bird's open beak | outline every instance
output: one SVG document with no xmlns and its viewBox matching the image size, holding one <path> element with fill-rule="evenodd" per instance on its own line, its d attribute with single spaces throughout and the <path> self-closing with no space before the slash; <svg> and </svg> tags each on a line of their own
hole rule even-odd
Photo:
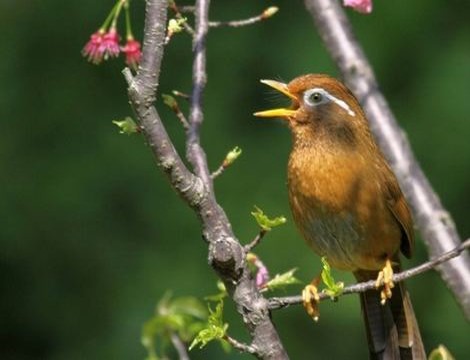
<svg viewBox="0 0 470 360">
<path fill-rule="evenodd" d="M 296 110 L 285 108 L 278 108 L 274 109 L 256 112 L 252 115 L 259 117 L 275 117 L 288 118 L 294 116 L 296 112 Z M 287 85 L 283 83 L 277 81 L 271 80 L 260 80 L 260 82 L 267 85 L 271 87 L 292 99 L 292 100 L 297 101 L 296 96 L 289 92 Z"/>
</svg>

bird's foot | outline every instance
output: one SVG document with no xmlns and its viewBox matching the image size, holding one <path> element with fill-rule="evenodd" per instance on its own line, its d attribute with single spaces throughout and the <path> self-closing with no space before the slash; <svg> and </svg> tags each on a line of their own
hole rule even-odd
<svg viewBox="0 0 470 360">
<path fill-rule="evenodd" d="M 378 290 L 382 286 L 384 287 L 381 291 L 381 304 L 384 305 L 388 299 L 392 298 L 392 291 L 391 289 L 395 286 L 393 282 L 393 270 L 391 261 L 387 260 L 385 265 L 383 269 L 379 273 L 375 285 Z"/>
<path fill-rule="evenodd" d="M 318 321 L 319 317 L 319 309 L 318 305 L 320 300 L 319 294 L 317 286 L 319 283 L 319 278 L 314 278 L 312 282 L 305 287 L 302 292 L 303 305 L 309 316 L 313 318 L 314 321 Z"/>
</svg>

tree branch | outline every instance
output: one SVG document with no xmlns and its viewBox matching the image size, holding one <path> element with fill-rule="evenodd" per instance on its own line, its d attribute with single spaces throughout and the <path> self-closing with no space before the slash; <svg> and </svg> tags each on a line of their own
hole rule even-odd
<svg viewBox="0 0 470 360">
<path fill-rule="evenodd" d="M 251 349 L 256 349 L 255 356 L 261 359 L 271 360 L 278 359 L 289 359 L 271 320 L 267 300 L 261 295 L 254 282 L 246 261 L 246 253 L 232 232 L 230 224 L 223 210 L 216 201 L 204 151 L 200 145 L 199 130 L 203 120 L 202 107 L 202 98 L 205 82 L 205 40 L 208 24 L 207 16 L 209 4 L 208 0 L 198 0 L 196 6 L 196 21 L 195 58 L 193 68 L 193 94 L 191 98 L 190 125 L 188 132 L 188 140 L 187 153 L 196 174 L 188 170 L 173 145 L 153 104 L 159 79 L 160 67 L 163 54 L 167 15 L 167 0 L 147 0 L 146 7 L 142 61 L 136 78 L 127 67 L 123 72 L 128 85 L 128 95 L 143 133 L 158 164 L 166 174 L 173 188 L 194 211 L 198 216 L 202 225 L 202 233 L 209 246 L 209 262 L 224 283 L 252 337 Z"/>
<path fill-rule="evenodd" d="M 410 145 L 398 124 L 379 88 L 372 69 L 362 49 L 352 33 L 351 26 L 342 8 L 337 0 L 305 0 L 306 8 L 311 14 L 324 43 L 338 67 L 346 83 L 360 101 L 368 117 L 373 132 L 380 146 L 395 172 L 406 197 L 411 206 L 415 221 L 427 246 L 430 257 L 434 257 L 458 246 L 460 239 L 451 216 L 443 207 L 439 199 L 426 178 L 412 152 Z M 456 298 L 469 320 L 470 318 L 470 258 L 467 252 L 458 257 L 438 267 L 439 273 Z"/>
<path fill-rule="evenodd" d="M 265 9 L 262 13 L 256 16 L 241 20 L 223 21 L 215 21 L 209 22 L 209 26 L 214 28 L 221 27 L 241 27 L 251 25 L 256 23 L 267 19 L 277 13 L 278 9 L 277 7 L 270 7 Z"/>
<path fill-rule="evenodd" d="M 193 167 L 195 172 L 203 181 L 206 187 L 212 188 L 212 181 L 207 164 L 206 156 L 200 144 L 200 130 L 203 120 L 202 104 L 203 100 L 203 95 L 207 79 L 206 70 L 206 38 L 208 30 L 208 16 L 210 0 L 197 0 L 195 10 L 195 35 L 193 45 L 194 58 L 193 65 L 193 88 L 192 92 L 189 119 L 190 123 L 190 127 L 188 131 L 187 150 L 187 156 Z"/>
<path fill-rule="evenodd" d="M 434 259 L 415 267 L 393 275 L 393 282 L 397 283 L 430 270 L 441 264 L 446 262 L 460 255 L 465 249 L 470 248 L 470 238 L 454 249 Z M 274 297 L 269 299 L 269 306 L 271 310 L 282 308 L 291 305 L 302 304 L 302 296 L 289 296 L 287 297 Z M 376 280 L 372 280 L 360 283 L 359 283 L 345 287 L 340 295 L 345 295 L 364 292 L 369 290 L 376 289 Z M 319 295 L 320 301 L 331 298 L 326 293 L 322 292 Z"/>
<path fill-rule="evenodd" d="M 231 337 L 227 335 L 224 338 L 231 346 L 241 352 L 252 354 L 257 354 L 257 350 L 251 345 L 247 345 L 249 344 L 242 343 Z"/>
<path fill-rule="evenodd" d="M 186 345 L 185 345 L 181 339 L 176 333 L 172 332 L 170 335 L 171 341 L 178 354 L 179 358 L 179 360 L 190 360 L 189 354 L 188 354 Z"/>
</svg>

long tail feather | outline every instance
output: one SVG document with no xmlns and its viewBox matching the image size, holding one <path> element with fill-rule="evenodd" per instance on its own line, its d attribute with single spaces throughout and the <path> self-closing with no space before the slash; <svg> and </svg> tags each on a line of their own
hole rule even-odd
<svg viewBox="0 0 470 360">
<path fill-rule="evenodd" d="M 402 283 L 398 283 L 393 290 L 392 298 L 384 305 L 381 305 L 379 292 L 375 290 L 371 290 L 360 294 L 361 300 L 361 305 L 369 346 L 370 358 L 376 360 L 425 360 L 426 356 L 419 329 L 414 313 L 408 293 Z M 361 272 L 355 273 L 356 278 L 360 281 L 374 279 L 374 272 Z"/>
</svg>

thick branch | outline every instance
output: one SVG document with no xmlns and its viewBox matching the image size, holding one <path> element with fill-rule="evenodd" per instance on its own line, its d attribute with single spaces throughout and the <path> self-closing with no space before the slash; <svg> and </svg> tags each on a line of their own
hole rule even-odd
<svg viewBox="0 0 470 360">
<path fill-rule="evenodd" d="M 393 280 L 395 283 L 400 282 L 435 268 L 439 265 L 448 261 L 458 256 L 466 249 L 470 248 L 470 238 L 456 248 L 434 259 L 415 267 L 393 275 Z M 290 296 L 288 297 L 273 298 L 269 299 L 269 305 L 270 309 L 277 309 L 292 305 L 302 304 L 302 296 Z M 376 279 L 348 286 L 343 289 L 341 295 L 345 295 L 364 292 L 369 290 L 376 289 Z M 323 292 L 319 294 L 320 301 L 331 298 Z"/>
<path fill-rule="evenodd" d="M 438 197 L 433 190 L 413 154 L 410 145 L 399 126 L 384 97 L 380 92 L 372 69 L 362 49 L 352 33 L 351 26 L 342 8 L 337 0 L 305 0 L 305 5 L 312 16 L 323 41 L 340 70 L 345 81 L 360 101 L 368 117 L 373 132 L 385 155 L 392 166 L 399 180 L 406 197 L 411 206 L 416 223 L 428 248 L 430 257 L 434 257 L 458 246 L 460 239 L 451 216 L 443 207 Z M 438 267 L 438 271 L 455 296 L 468 318 L 470 319 L 470 258 L 467 252 L 458 257 Z"/>
<path fill-rule="evenodd" d="M 123 70 L 128 86 L 129 98 L 142 130 L 157 162 L 167 175 L 171 184 L 176 191 L 197 214 L 202 224 L 204 239 L 209 243 L 209 261 L 224 283 L 253 339 L 250 347 L 260 359 L 288 359 L 269 315 L 268 302 L 257 289 L 246 262 L 246 253 L 232 232 L 230 224 L 223 210 L 216 202 L 204 151 L 200 145 L 199 129 L 203 119 L 202 112 L 202 98 L 205 82 L 205 36 L 207 32 L 207 24 L 208 0 L 197 1 L 196 12 L 196 33 L 194 75 L 194 85 L 191 108 L 190 127 L 188 134 L 188 154 L 196 174 L 191 173 L 185 166 L 173 145 L 153 104 L 159 79 L 161 61 L 163 54 L 166 23 L 167 0 L 147 0 L 143 47 L 143 57 L 137 76 L 133 77 L 129 69 Z"/>
<path fill-rule="evenodd" d="M 159 165 L 169 178 L 172 185 L 179 194 L 193 207 L 198 207 L 205 196 L 206 191 L 201 180 L 193 175 L 186 167 L 173 145 L 167 133 L 153 104 L 158 83 L 162 56 L 163 56 L 163 40 L 165 36 L 166 13 L 166 0 L 154 0 L 149 2 L 146 8 L 146 18 L 144 34 L 144 43 L 142 59 L 137 76 L 134 79 L 129 69 L 125 68 L 124 73 L 128 86 L 129 98 L 138 118 L 143 133 Z"/>
</svg>

